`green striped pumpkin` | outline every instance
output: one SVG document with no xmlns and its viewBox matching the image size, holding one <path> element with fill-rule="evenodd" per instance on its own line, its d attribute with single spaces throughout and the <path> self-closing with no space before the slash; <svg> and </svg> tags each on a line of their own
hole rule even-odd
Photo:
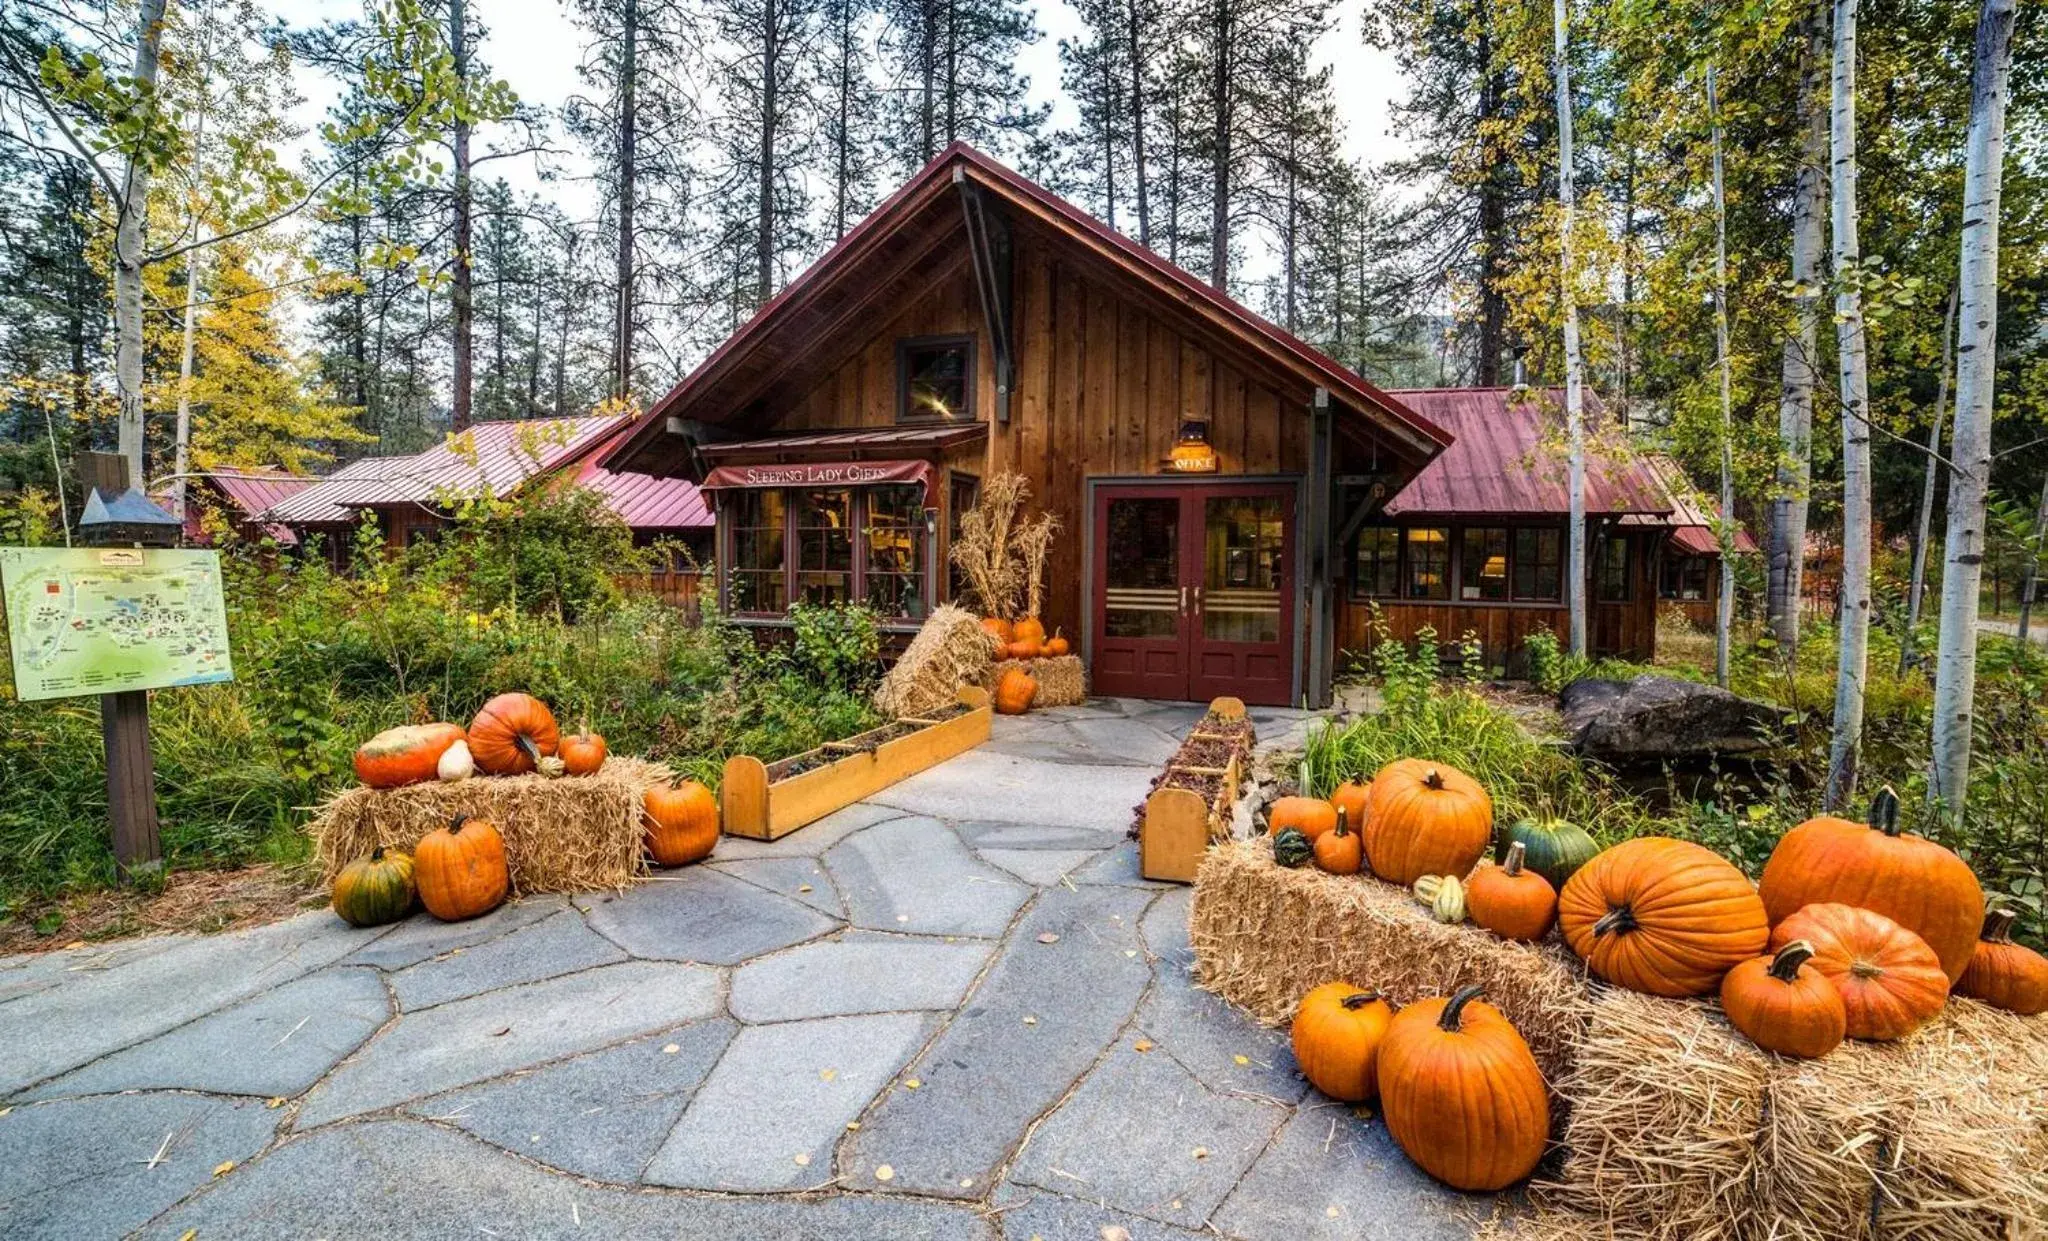
<svg viewBox="0 0 2048 1241">
<path fill-rule="evenodd" d="M 1520 842 L 1525 847 L 1524 868 L 1542 875 L 1556 891 L 1561 892 L 1567 879 L 1601 851 L 1600 846 L 1582 828 L 1561 819 L 1538 820 L 1523 818 L 1503 829 L 1496 844 L 1496 861 L 1504 864 L 1508 850 L 1513 843 Z"/>
<path fill-rule="evenodd" d="M 413 911 L 417 898 L 411 857 L 403 852 L 385 850 L 378 846 L 369 857 L 351 862 L 337 875 L 332 887 L 331 902 L 336 913 L 351 925 L 359 927 L 377 926 L 403 919 Z"/>
</svg>

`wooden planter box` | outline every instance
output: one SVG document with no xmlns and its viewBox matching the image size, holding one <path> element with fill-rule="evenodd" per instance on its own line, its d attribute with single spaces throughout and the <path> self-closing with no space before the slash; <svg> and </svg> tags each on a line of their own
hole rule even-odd
<svg viewBox="0 0 2048 1241">
<path fill-rule="evenodd" d="M 1230 809 L 1236 801 L 1245 755 L 1233 752 L 1225 767 L 1218 771 L 1169 764 L 1168 775 L 1177 770 L 1203 775 L 1221 775 L 1221 784 L 1213 801 L 1207 802 L 1196 792 L 1182 788 L 1160 788 L 1148 797 L 1140 837 L 1140 868 L 1145 879 L 1192 884 L 1209 844 L 1227 837 Z M 1245 708 L 1240 699 L 1216 698 L 1210 705 L 1211 713 L 1225 720 L 1243 719 Z M 1199 722 L 1188 740 L 1203 739 L 1202 726 Z"/>
<path fill-rule="evenodd" d="M 828 814 L 976 746 L 990 738 L 991 714 L 988 692 L 976 686 L 962 686 L 958 699 L 966 711 L 943 720 L 905 719 L 768 765 L 751 756 L 735 756 L 726 762 L 721 786 L 722 828 L 728 834 L 763 840 L 775 840 Z M 917 726 L 916 731 L 895 735 L 904 724 Z"/>
</svg>

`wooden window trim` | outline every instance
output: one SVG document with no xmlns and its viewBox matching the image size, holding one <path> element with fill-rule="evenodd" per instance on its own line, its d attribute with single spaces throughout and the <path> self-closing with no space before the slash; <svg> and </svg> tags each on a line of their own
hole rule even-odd
<svg viewBox="0 0 2048 1241">
<path fill-rule="evenodd" d="M 898 424 L 921 425 L 943 425 L 977 421 L 979 417 L 977 380 L 978 340 L 972 333 L 931 335 L 899 338 L 895 346 L 896 378 L 896 402 L 895 419 Z M 909 355 L 912 350 L 958 348 L 964 352 L 963 384 L 964 408 L 958 418 L 946 418 L 911 413 L 909 401 Z"/>
<path fill-rule="evenodd" d="M 864 538 L 868 523 L 868 499 L 873 487 L 850 487 L 849 529 L 854 544 L 848 603 L 866 602 L 867 569 L 867 549 Z M 767 488 L 784 494 L 783 521 L 784 557 L 782 571 L 785 598 L 791 603 L 797 602 L 797 579 L 800 575 L 795 494 L 804 488 Z M 924 616 L 910 617 L 880 616 L 881 627 L 887 631 L 899 627 L 918 628 L 937 605 L 929 545 L 920 541 L 925 562 L 920 570 L 922 601 L 926 610 Z M 730 611 L 728 619 L 756 626 L 774 626 L 788 623 L 786 611 Z M 737 526 L 732 520 L 721 520 L 718 543 L 728 565 L 736 565 Z M 731 569 L 722 571 L 720 577 L 730 581 Z M 729 510 L 721 506 L 721 519 Z M 816 488 L 828 491 L 842 488 Z M 922 540 L 922 530 L 915 534 Z"/>
<path fill-rule="evenodd" d="M 1346 570 L 1349 577 L 1345 596 L 1352 602 L 1478 608 L 1517 608 L 1527 610 L 1563 610 L 1564 578 L 1568 570 L 1564 528 L 1544 523 L 1515 523 L 1483 522 L 1441 524 L 1419 521 L 1411 524 L 1361 526 L 1347 551 Z M 1465 532 L 1474 529 L 1506 529 L 1509 595 L 1499 599 L 1465 599 L 1456 596 L 1455 589 L 1462 584 Z M 1559 593 L 1553 596 L 1514 594 L 1515 571 L 1520 562 L 1515 549 L 1516 533 L 1525 530 L 1548 531 L 1558 535 Z M 1444 599 L 1415 598 L 1405 593 L 1411 575 L 1409 529 L 1447 529 L 1446 576 L 1452 581 L 1454 594 Z M 1379 594 L 1368 591 L 1358 577 L 1358 547 L 1367 530 L 1391 530 L 1395 532 L 1395 593 Z"/>
</svg>

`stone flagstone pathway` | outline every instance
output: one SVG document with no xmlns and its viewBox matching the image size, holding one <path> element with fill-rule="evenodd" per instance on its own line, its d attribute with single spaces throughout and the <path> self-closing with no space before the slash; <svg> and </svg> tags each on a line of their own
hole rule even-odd
<svg viewBox="0 0 2048 1241">
<path fill-rule="evenodd" d="M 654 878 L 623 894 L 525 900 L 474 922 L 352 931 L 325 910 L 239 934 L 142 940 L 0 961 L 0 1235 L 9 1238 L 546 1238 L 949 1239 L 1073 1241 L 1239 1238 L 1465 1238 L 1496 1203 L 1437 1188 L 1405 1161 L 1379 1124 L 1313 1095 L 1295 1071 L 1286 1041 L 1191 986 L 1187 888 L 1142 881 L 1123 831 L 1151 776 L 1199 712 L 1188 706 L 1105 700 L 998 721 L 991 743 L 773 844 L 726 838 L 709 864 Z M 1298 713 L 1257 711 L 1266 740 L 1304 725 Z"/>
</svg>

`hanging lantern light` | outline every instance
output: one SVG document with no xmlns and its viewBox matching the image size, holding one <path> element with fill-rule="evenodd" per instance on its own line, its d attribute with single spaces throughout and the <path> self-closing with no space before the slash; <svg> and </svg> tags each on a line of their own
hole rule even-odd
<svg viewBox="0 0 2048 1241">
<path fill-rule="evenodd" d="M 1218 455 L 1208 438 L 1208 423 L 1192 419 L 1183 422 L 1175 443 L 1164 465 L 1168 471 L 1183 473 L 1216 473 L 1219 467 Z"/>
</svg>

